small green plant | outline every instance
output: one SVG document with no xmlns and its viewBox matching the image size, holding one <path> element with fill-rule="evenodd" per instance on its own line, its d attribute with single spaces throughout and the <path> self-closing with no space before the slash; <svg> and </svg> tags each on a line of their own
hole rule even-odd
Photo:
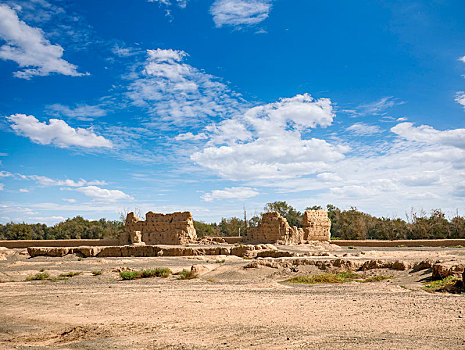
<svg viewBox="0 0 465 350">
<path fill-rule="evenodd" d="M 131 280 L 139 278 L 142 278 L 142 276 L 141 272 L 137 271 L 120 271 L 120 277 L 124 280 Z"/>
<path fill-rule="evenodd" d="M 27 277 L 26 279 L 27 281 L 38 280 L 45 280 L 49 278 L 51 276 L 48 273 L 44 272 L 40 273 L 38 273 L 32 276 Z"/>
<path fill-rule="evenodd" d="M 451 286 L 455 284 L 457 279 L 453 276 L 449 276 L 445 278 L 444 279 L 432 281 L 427 283 L 424 287 L 425 290 L 432 292 L 439 291 L 443 291 L 447 286 Z"/>
<path fill-rule="evenodd" d="M 391 279 L 392 277 L 380 275 L 376 275 L 362 280 L 357 280 L 355 281 L 365 283 L 370 282 L 377 282 L 388 279 Z"/>
<path fill-rule="evenodd" d="M 455 248 L 464 248 L 464 246 L 462 245 L 456 245 Z"/>
<path fill-rule="evenodd" d="M 42 268 L 38 271 L 43 272 L 45 271 L 45 268 Z"/>
<path fill-rule="evenodd" d="M 333 273 L 328 273 L 317 275 L 306 276 L 302 275 L 294 277 L 283 282 L 290 283 L 312 284 L 323 283 L 343 283 L 353 281 L 360 276 L 356 274 L 351 272 L 344 272 L 340 273 L 331 274 Z"/>
<path fill-rule="evenodd" d="M 346 248 L 351 249 L 355 249 L 357 248 L 353 246 L 349 246 Z"/>
<path fill-rule="evenodd" d="M 396 246 L 400 248 L 406 247 L 406 245 L 402 244 Z"/>
<path fill-rule="evenodd" d="M 225 259 L 221 259 L 223 260 L 216 260 L 215 263 L 220 263 L 218 264 L 225 263 Z"/>
<path fill-rule="evenodd" d="M 80 258 L 79 256 L 78 261 L 82 261 L 83 260 L 81 256 Z"/>
<path fill-rule="evenodd" d="M 123 280 L 130 280 L 142 278 L 160 277 L 165 278 L 169 276 L 172 272 L 169 268 L 160 267 L 162 268 L 148 269 L 140 271 L 122 271 L 121 270 L 120 275 Z"/>
<path fill-rule="evenodd" d="M 183 280 L 189 279 L 193 279 L 198 277 L 193 271 L 185 269 L 184 268 L 180 274 L 179 273 L 178 279 Z"/>
<path fill-rule="evenodd" d="M 54 282 L 60 281 L 63 280 L 68 280 L 69 278 L 70 277 L 61 276 L 61 275 L 57 277 L 52 277 L 48 279 L 49 281 Z"/>
<path fill-rule="evenodd" d="M 361 250 L 360 254 L 365 255 L 366 253 L 362 251 Z"/>
<path fill-rule="evenodd" d="M 82 274 L 82 272 L 67 272 L 69 273 L 61 274 L 60 273 L 59 277 L 69 278 Z"/>
<path fill-rule="evenodd" d="M 102 275 L 103 272 L 100 270 L 94 270 L 96 271 L 92 271 L 92 275 L 95 276 Z"/>
</svg>

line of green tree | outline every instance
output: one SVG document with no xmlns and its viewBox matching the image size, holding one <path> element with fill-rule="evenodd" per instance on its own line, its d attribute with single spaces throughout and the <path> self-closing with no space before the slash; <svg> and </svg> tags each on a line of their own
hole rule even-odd
<svg viewBox="0 0 465 350">
<path fill-rule="evenodd" d="M 426 239 L 465 238 L 465 218 L 457 214 L 452 218 L 447 218 L 444 212 L 439 209 L 433 210 L 428 214 L 424 212 L 412 212 L 406 215 L 406 219 L 396 218 L 376 217 L 352 208 L 348 210 L 342 210 L 330 204 L 325 208 L 332 223 L 331 230 L 331 237 L 345 239 Z M 112 221 L 102 219 L 95 221 L 85 220 L 80 215 L 51 226 L 43 224 L 9 223 L 4 225 L 0 224 L 0 239 L 22 240 L 27 239 L 91 239 L 118 238 L 120 233 L 124 231 L 124 219 Z M 222 218 L 219 223 L 207 223 L 199 221 L 193 221 L 198 237 L 213 236 L 230 236 L 245 235 L 248 229 L 257 226 L 261 218 L 262 212 L 247 219 L 244 211 L 244 218 L 233 217 L 229 218 Z M 285 218 L 291 226 L 301 227 L 303 214 L 284 201 L 270 202 L 264 208 L 264 212 L 270 212 L 275 211 Z M 307 209 L 322 209 L 319 205 L 305 208 Z"/>
<path fill-rule="evenodd" d="M 329 203 L 326 207 L 331 223 L 331 237 L 342 239 L 376 239 L 387 240 L 410 239 L 442 239 L 465 238 L 465 218 L 457 214 L 449 219 L 441 209 L 432 210 L 428 215 L 425 211 L 407 213 L 405 220 L 401 218 L 376 217 L 360 211 L 353 207 L 347 210 L 342 210 Z M 208 236 L 236 236 L 240 233 L 245 234 L 248 228 L 258 226 L 262 212 L 246 220 L 235 217 L 222 219 L 219 224 L 215 223 L 210 224 L 199 222 L 194 223 L 199 237 Z M 297 210 L 283 200 L 271 203 L 267 203 L 263 212 L 270 212 L 275 211 L 285 218 L 291 226 L 302 227 L 303 212 Z M 320 205 L 305 208 L 310 210 L 323 209 Z"/>
<path fill-rule="evenodd" d="M 91 239 L 118 238 L 120 233 L 124 231 L 124 223 L 118 220 L 110 221 L 103 218 L 97 221 L 93 221 L 87 220 L 80 216 L 69 219 L 52 226 L 48 226 L 44 224 L 8 223 L 0 226 L 0 239 L 19 240 L 42 240 L 46 239 L 50 240 L 63 239 Z"/>
</svg>

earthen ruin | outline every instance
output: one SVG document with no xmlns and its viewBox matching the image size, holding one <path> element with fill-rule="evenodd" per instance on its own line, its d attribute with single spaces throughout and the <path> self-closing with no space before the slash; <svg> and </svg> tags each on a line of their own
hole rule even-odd
<svg viewBox="0 0 465 350">
<path fill-rule="evenodd" d="M 150 211 L 146 215 L 146 221 L 142 220 L 136 217 L 133 211 L 127 215 L 125 223 L 127 231 L 120 236 L 120 245 L 135 244 L 143 244 L 152 245 L 156 244 L 179 245 L 187 244 L 197 240 L 196 230 L 194 229 L 192 214 L 189 212 L 177 212 L 169 214 L 155 213 Z"/>
<path fill-rule="evenodd" d="M 256 228 L 250 228 L 246 239 L 251 242 L 286 244 L 299 244 L 311 241 L 330 241 L 330 231 L 331 223 L 325 210 L 307 210 L 303 216 L 302 229 L 295 226 L 291 227 L 288 223 L 286 219 L 276 212 L 264 213 L 260 222 Z"/>
</svg>

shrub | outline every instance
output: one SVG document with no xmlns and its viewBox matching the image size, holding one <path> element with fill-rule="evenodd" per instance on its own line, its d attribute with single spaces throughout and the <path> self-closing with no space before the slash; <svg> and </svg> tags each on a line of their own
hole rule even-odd
<svg viewBox="0 0 465 350">
<path fill-rule="evenodd" d="M 292 283 L 314 284 L 321 283 L 343 283 L 352 281 L 359 277 L 357 274 L 350 272 L 344 272 L 340 273 L 333 274 L 329 273 L 317 275 L 307 276 L 300 275 L 292 278 L 283 282 Z"/>
<path fill-rule="evenodd" d="M 220 263 L 218 264 L 225 263 L 225 260 L 223 259 L 221 260 L 216 260 L 215 263 Z"/>
<path fill-rule="evenodd" d="M 92 275 L 95 276 L 102 275 L 103 272 L 100 270 L 94 270 L 96 271 L 92 271 Z"/>
<path fill-rule="evenodd" d="M 357 280 L 355 281 L 365 283 L 368 282 L 377 282 L 388 279 L 391 279 L 392 277 L 380 275 L 377 275 L 370 277 L 363 280 Z"/>
<path fill-rule="evenodd" d="M 45 280 L 49 278 L 51 276 L 48 273 L 44 272 L 40 273 L 35 274 L 37 275 L 30 276 L 26 278 L 27 281 L 36 280 Z"/>
<path fill-rule="evenodd" d="M 457 279 L 453 276 L 449 276 L 441 280 L 438 280 L 432 281 L 428 283 L 424 286 L 424 289 L 431 292 L 438 291 L 444 291 L 447 286 L 451 286 L 455 284 Z"/>
<path fill-rule="evenodd" d="M 121 270 L 120 275 L 123 280 L 130 280 L 142 278 L 160 277 L 165 278 L 169 276 L 172 272 L 169 268 L 160 267 L 162 268 L 148 269 L 140 271 L 122 271 Z"/>
<path fill-rule="evenodd" d="M 199 277 L 193 272 L 191 270 L 183 269 L 178 278 L 179 279 L 181 280 L 192 279 Z"/>
<path fill-rule="evenodd" d="M 61 274 L 60 273 L 59 277 L 63 277 L 67 278 L 65 277 L 69 278 L 82 274 L 82 272 L 67 272 L 69 273 Z"/>
</svg>

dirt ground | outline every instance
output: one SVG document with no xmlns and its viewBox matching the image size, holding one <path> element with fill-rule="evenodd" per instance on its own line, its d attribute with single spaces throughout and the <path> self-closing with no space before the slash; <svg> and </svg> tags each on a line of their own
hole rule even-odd
<svg viewBox="0 0 465 350">
<path fill-rule="evenodd" d="M 0 254 L 0 317 L 0 349 L 365 349 L 465 349 L 465 294 L 429 293 L 422 288 L 431 275 L 431 270 L 411 271 L 381 269 L 357 272 L 362 278 L 381 274 L 392 278 L 381 282 L 307 285 L 282 283 L 285 279 L 298 275 L 326 273 L 315 266 L 300 266 L 296 268 L 274 268 L 262 266 L 244 269 L 250 260 L 232 256 L 127 258 L 92 258 L 82 259 L 71 255 L 61 258 L 43 257 L 29 258 L 26 249 L 1 249 Z M 465 262 L 465 248 L 339 248 L 315 259 L 340 257 L 346 259 L 398 259 L 411 262 L 426 259 Z M 122 281 L 118 270 L 129 269 L 138 270 L 157 267 L 168 267 L 175 273 L 193 265 L 198 265 L 199 277 L 191 280 L 178 280 L 176 276 Z M 42 269 L 52 277 L 69 272 L 82 272 L 67 280 L 26 281 L 27 277 L 39 273 Z M 300 252 L 308 248 L 302 246 L 283 248 Z M 91 271 L 102 271 L 101 275 L 94 276 Z"/>
</svg>

